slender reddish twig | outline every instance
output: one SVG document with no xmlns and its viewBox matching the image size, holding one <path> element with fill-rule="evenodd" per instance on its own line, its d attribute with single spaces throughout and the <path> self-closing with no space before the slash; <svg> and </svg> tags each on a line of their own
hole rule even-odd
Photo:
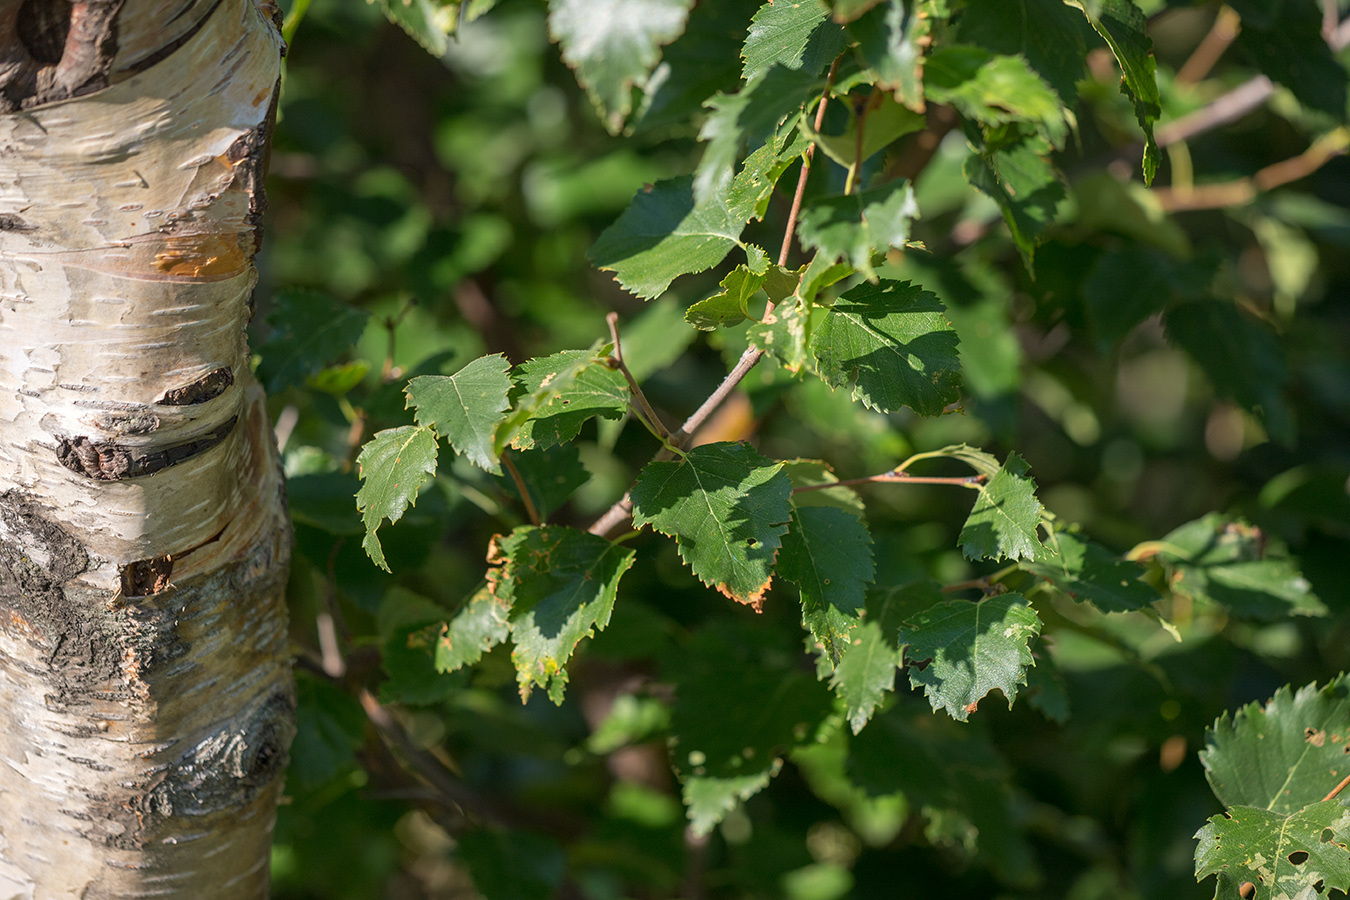
<svg viewBox="0 0 1350 900">
<path fill-rule="evenodd" d="M 637 413 L 663 441 L 670 442 L 671 434 L 645 396 L 640 387 L 628 368 L 623 357 L 618 327 L 619 315 L 615 312 L 609 312 L 606 317 L 614 349 L 613 357 L 618 369 L 626 379 L 632 396 L 637 407 Z"/>
<path fill-rule="evenodd" d="M 1342 781 L 1325 796 L 1322 798 L 1323 802 L 1334 799 L 1338 794 L 1350 784 L 1350 775 L 1347 775 Z"/>
<path fill-rule="evenodd" d="M 533 525 L 538 526 L 542 524 L 542 520 L 520 473 L 506 452 L 502 452 L 501 460 L 513 481 L 523 502 L 527 515 Z"/>
<path fill-rule="evenodd" d="M 793 493 L 821 490 L 837 487 L 847 487 L 857 485 L 877 483 L 901 483 L 951 485 L 976 487 L 987 479 L 985 475 L 978 475 L 950 477 L 912 476 L 904 472 L 893 471 L 877 475 L 793 488 Z"/>
<path fill-rule="evenodd" d="M 813 142 L 804 153 L 797 186 L 794 195 L 778 259 L 778 266 L 786 266 L 798 217 L 808 178 L 815 147 Z M 815 130 L 818 134 L 823 124 L 826 105 L 840 62 L 841 56 L 834 61 L 827 77 L 826 86 L 817 107 L 814 123 Z"/>
</svg>

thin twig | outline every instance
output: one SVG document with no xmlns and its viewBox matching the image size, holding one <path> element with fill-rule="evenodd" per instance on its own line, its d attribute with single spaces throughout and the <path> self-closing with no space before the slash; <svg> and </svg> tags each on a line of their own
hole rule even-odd
<svg viewBox="0 0 1350 900">
<path fill-rule="evenodd" d="M 797 186 L 794 195 L 778 259 L 778 266 L 786 266 L 804 193 L 808 178 L 815 147 L 813 142 L 804 153 Z M 825 88 L 817 107 L 814 123 L 815 132 L 819 133 L 823 124 L 826 105 L 842 56 L 834 61 L 828 74 Z"/>
<path fill-rule="evenodd" d="M 1348 775 L 1322 799 L 1323 802 L 1334 799 L 1336 796 L 1350 784 L 1350 775 Z"/>
<path fill-rule="evenodd" d="M 1179 85 L 1188 85 L 1197 83 L 1209 73 L 1225 51 L 1238 35 L 1240 28 L 1240 17 L 1232 8 L 1225 5 L 1221 7 L 1212 27 L 1179 70 L 1175 78 L 1175 83 Z"/>
<path fill-rule="evenodd" d="M 614 349 L 613 356 L 619 370 L 627 380 L 632 397 L 637 406 L 637 415 L 646 422 L 649 426 L 664 443 L 670 443 L 671 435 L 664 423 L 648 401 L 624 360 L 618 328 L 619 315 L 615 312 L 609 312 L 606 317 Z"/>
<path fill-rule="evenodd" d="M 793 488 L 793 493 L 797 493 L 841 487 L 878 483 L 900 483 L 950 485 L 977 488 L 986 480 L 986 476 L 980 474 L 969 476 L 945 477 L 921 476 L 912 476 L 905 472 L 895 470 L 877 475 L 804 486 Z"/>
<path fill-rule="evenodd" d="M 501 826 L 525 829 L 565 837 L 573 837 L 578 833 L 576 824 L 537 809 L 518 810 L 507 804 L 481 795 L 462 783 L 456 775 L 435 755 L 417 746 L 392 714 L 365 688 L 359 691 L 358 698 L 367 716 L 389 746 L 398 751 L 411 771 L 435 791 L 443 802 L 455 809 L 470 813 L 482 819 Z"/>
<path fill-rule="evenodd" d="M 520 473 L 507 452 L 503 451 L 500 457 L 515 485 L 522 500 L 528 517 L 533 525 L 538 526 L 542 524 L 542 520 Z"/>
<path fill-rule="evenodd" d="M 1333 158 L 1345 154 L 1350 147 L 1350 131 L 1341 126 L 1320 138 L 1301 154 L 1263 168 L 1252 176 L 1216 184 L 1155 189 L 1154 196 L 1165 211 L 1213 209 L 1240 205 L 1251 201 L 1257 194 L 1301 179 L 1311 174 Z"/>
<path fill-rule="evenodd" d="M 1156 143 L 1161 147 L 1191 138 L 1242 118 L 1261 106 L 1274 94 L 1275 86 L 1265 75 L 1258 75 L 1227 92 L 1197 111 L 1158 128 L 1155 134 Z"/>
</svg>

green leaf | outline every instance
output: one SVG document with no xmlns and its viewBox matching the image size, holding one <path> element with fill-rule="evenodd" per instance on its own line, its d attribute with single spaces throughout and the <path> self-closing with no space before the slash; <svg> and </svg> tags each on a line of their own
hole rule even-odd
<svg viewBox="0 0 1350 900">
<path fill-rule="evenodd" d="M 723 442 L 695 447 L 682 460 L 652 462 L 643 468 L 631 492 L 634 526 L 652 525 L 659 532 L 676 538 L 681 557 L 704 584 L 714 587 L 727 597 L 758 609 L 771 580 L 776 557 L 791 514 L 791 483 L 782 470 L 783 464 L 762 457 L 746 444 Z"/>
<path fill-rule="evenodd" d="M 361 512 L 366 534 L 362 545 L 372 560 L 383 569 L 389 571 L 377 534 L 382 521 L 387 518 L 392 523 L 399 520 L 408 506 L 413 505 L 420 489 L 436 471 L 437 453 L 435 433 L 428 427 L 406 426 L 379 432 L 363 448 L 357 459 L 362 485 L 356 496 L 357 507 Z"/>
<path fill-rule="evenodd" d="M 847 29 L 856 42 L 856 54 L 874 73 L 876 87 L 893 92 L 897 101 L 910 109 L 918 111 L 923 110 L 923 42 L 928 37 L 933 17 L 919 13 L 918 4 L 901 0 L 886 0 L 882 3 L 873 0 L 864 4 L 852 4 L 853 8 L 846 12 L 836 3 L 836 20 L 847 21 L 856 18 Z M 864 13 L 856 8 L 862 5 L 874 7 Z"/>
<path fill-rule="evenodd" d="M 710 833 L 714 827 L 743 801 L 748 799 L 764 789 L 781 767 L 781 763 L 750 775 L 723 777 L 708 777 L 690 776 L 685 778 L 681 786 L 682 796 L 686 806 L 691 832 L 700 836 Z"/>
<path fill-rule="evenodd" d="M 528 411 L 529 415 L 510 438 L 511 446 L 521 449 L 544 448 L 574 441 L 585 421 L 598 415 L 610 419 L 620 419 L 626 413 L 629 396 L 628 384 L 621 373 L 605 364 L 606 358 L 593 349 L 564 351 L 547 357 L 530 360 L 516 367 L 513 378 L 526 397 L 519 403 L 506 427 L 521 413 Z M 497 438 L 499 444 L 503 435 L 500 431 Z"/>
<path fill-rule="evenodd" d="M 568 861 L 564 850 L 551 838 L 521 830 L 498 830 L 484 828 L 467 831 L 457 838 L 455 850 L 457 860 L 472 876 L 474 886 L 481 896 L 497 900 L 548 900 L 555 895 L 568 870 Z"/>
<path fill-rule="evenodd" d="M 777 180 L 795 155 L 791 137 L 774 137 L 749 156 L 727 192 L 718 192 L 696 205 L 691 175 L 647 185 L 637 193 L 632 205 L 601 235 L 588 253 L 591 260 L 599 269 L 613 271 L 620 284 L 640 297 L 650 299 L 659 296 L 678 275 L 700 272 L 719 264 L 733 246 L 742 245 L 739 237 L 747 221 L 762 214 Z M 754 248 L 747 248 L 748 258 Z"/>
<path fill-rule="evenodd" d="M 1158 542 L 1158 558 L 1172 569 L 1171 587 L 1173 591 L 1219 603 L 1240 616 L 1258 619 L 1274 619 L 1292 615 L 1326 615 L 1328 610 L 1299 571 L 1297 561 L 1289 557 L 1284 547 L 1248 523 L 1213 513 L 1177 528 Z"/>
<path fill-rule="evenodd" d="M 751 316 L 748 309 L 749 300 L 759 292 L 764 283 L 764 276 L 753 273 L 745 266 L 741 265 L 732 270 L 720 283 L 722 291 L 692 305 L 686 312 L 685 320 L 697 328 L 709 331 L 738 324 Z"/>
<path fill-rule="evenodd" d="M 849 124 L 842 134 L 823 134 L 816 132 L 806 118 L 800 120 L 798 127 L 806 135 L 816 141 L 819 148 L 840 165 L 847 167 L 864 162 L 902 136 L 921 130 L 926 124 L 925 117 L 896 102 L 890 94 L 883 94 L 868 103 L 866 116 L 861 116 L 850 106 Z M 862 145 L 858 144 L 858 129 L 861 124 L 863 131 Z"/>
<path fill-rule="evenodd" d="M 292 290 L 280 292 L 275 299 L 276 308 L 266 318 L 272 333 L 259 349 L 261 360 L 256 374 L 269 393 L 276 393 L 290 386 L 304 384 L 307 379 L 320 373 L 323 368 L 351 350 L 363 333 L 369 317 L 366 313 L 319 293 Z"/>
<path fill-rule="evenodd" d="M 871 409 L 889 413 L 907 405 L 922 415 L 938 415 L 959 397 L 960 375 L 956 333 L 943 314 L 945 308 L 935 295 L 909 282 L 882 280 L 877 284 L 860 284 L 840 296 L 817 329 L 810 345 L 822 378 L 834 388 L 857 381 L 852 394 Z"/>
<path fill-rule="evenodd" d="M 611 134 L 618 134 L 632 106 L 633 87 L 644 87 L 650 74 L 661 59 L 660 47 L 674 40 L 683 33 L 694 0 L 549 0 L 549 34 L 561 46 L 563 60 L 577 72 L 578 79 L 595 105 Z"/>
<path fill-rule="evenodd" d="M 809 317 L 803 302 L 795 297 L 775 307 L 773 311 L 766 314 L 763 320 L 747 330 L 750 344 L 774 357 L 785 369 L 794 374 L 798 372 L 807 364 L 808 327 Z"/>
<path fill-rule="evenodd" d="M 1165 312 L 1164 321 L 1168 338 L 1193 358 L 1209 378 L 1218 394 L 1232 399 L 1261 418 L 1272 435 L 1286 444 L 1293 439 L 1294 425 L 1284 391 L 1288 372 L 1284 352 L 1275 335 L 1230 301 L 1203 301 L 1179 304 Z"/>
<path fill-rule="evenodd" d="M 1286 816 L 1269 810 L 1239 806 L 1211 818 L 1196 835 L 1195 873 L 1197 881 L 1214 874 L 1220 879 L 1215 898 L 1250 896 L 1257 900 L 1312 900 L 1328 890 L 1350 890 L 1350 810 L 1339 801 L 1331 800 L 1312 804 Z M 1240 895 L 1238 886 L 1248 881 L 1257 887 L 1252 895 Z"/>
<path fill-rule="evenodd" d="M 640 697 L 630 693 L 623 693 L 616 697 L 609 711 L 587 739 L 585 745 L 588 752 L 599 755 L 609 754 L 616 750 L 649 741 L 668 730 L 670 722 L 670 709 L 667 703 L 653 697 Z"/>
<path fill-rule="evenodd" d="M 507 373 L 510 365 L 504 356 L 497 354 L 473 360 L 452 376 L 426 375 L 411 379 L 405 389 L 408 406 L 415 409 L 415 419 L 419 425 L 433 427 L 439 435 L 445 438 L 455 452 L 465 456 L 470 462 L 490 472 L 500 473 L 499 458 L 493 444 L 494 433 L 511 407 L 507 397 L 512 383 Z"/>
<path fill-rule="evenodd" d="M 991 197 L 999 206 L 1028 272 L 1034 274 L 1034 252 L 1046 230 L 1056 219 L 1059 207 L 1067 194 L 1057 172 L 1049 159 L 1050 145 L 1038 137 L 1029 137 L 1010 145 L 988 148 L 969 157 L 964 164 L 964 174 L 970 184 Z"/>
<path fill-rule="evenodd" d="M 461 3 L 457 0 L 378 0 L 378 4 L 386 17 L 405 31 L 430 54 L 438 59 L 444 56 L 449 48 L 449 38 L 456 32 L 460 16 Z"/>
<path fill-rule="evenodd" d="M 930 100 L 949 104 L 966 116 L 987 126 L 996 126 L 1022 121 L 1033 125 L 1040 136 L 1053 147 L 1061 148 L 1069 130 L 1064 108 L 1059 97 L 1022 56 L 994 55 L 980 47 L 958 44 L 945 46 L 933 52 L 924 65 L 925 93 Z"/>
<path fill-rule="evenodd" d="M 1025 668 L 1035 664 L 1027 643 L 1040 632 L 1040 618 L 1020 594 L 1008 593 L 976 601 L 951 600 L 914 615 L 903 624 L 899 637 L 907 658 L 913 661 L 932 660 L 924 669 L 910 665 L 910 682 L 916 688 L 922 685 L 933 710 L 946 709 L 953 718 L 963 722 L 986 695 L 994 689 L 1001 690 L 1011 708 L 1019 686 L 1026 684 Z"/>
<path fill-rule="evenodd" d="M 1151 40 L 1147 35 L 1147 19 L 1132 0 L 1072 0 L 1071 4 L 1082 9 L 1093 27 L 1107 43 L 1115 56 L 1122 72 L 1121 90 L 1133 103 L 1136 117 L 1145 136 L 1145 148 L 1142 166 L 1145 184 L 1151 184 L 1160 161 L 1160 153 L 1153 135 L 1153 125 L 1161 114 L 1161 102 L 1156 80 L 1156 67 Z"/>
<path fill-rule="evenodd" d="M 545 689 L 553 702 L 561 705 L 568 678 L 565 666 L 579 642 L 607 625 L 616 599 L 618 582 L 634 561 L 635 553 L 585 531 L 555 526 L 525 526 L 494 540 L 487 561 L 497 567 L 488 572 L 489 588 L 500 603 L 510 608 L 510 629 L 515 646 L 512 655 L 522 701 L 527 700 L 535 685 Z"/>
<path fill-rule="evenodd" d="M 704 834 L 738 803 L 764 787 L 781 766 L 780 754 L 809 740 L 833 706 L 830 695 L 824 684 L 792 665 L 792 656 L 775 652 L 745 659 L 745 648 L 728 640 L 736 635 L 703 632 L 683 656 L 674 677 L 677 692 L 671 719 L 671 763 L 681 780 L 692 829 Z"/>
<path fill-rule="evenodd" d="M 897 179 L 871 191 L 822 198 L 812 202 L 802 211 L 798 235 L 804 247 L 818 249 L 832 260 L 846 259 L 871 282 L 879 280 L 872 266 L 872 254 L 903 246 L 909 237 L 911 222 L 919 213 L 911 185 L 903 179 Z"/>
<path fill-rule="evenodd" d="M 298 786 L 306 789 L 320 786 L 353 764 L 355 751 L 365 741 L 366 715 L 355 699 L 336 686 L 309 675 L 296 673 L 296 733 L 290 749 L 291 764 L 288 773 Z"/>
<path fill-rule="evenodd" d="M 1062 591 L 1080 600 L 1089 602 L 1104 612 L 1124 612 L 1142 609 L 1160 597 L 1157 590 L 1141 579 L 1145 569 L 1136 563 L 1123 559 L 1100 545 L 1064 532 L 1056 532 L 1045 544 L 1055 554 L 1044 553 L 1034 560 L 1022 561 L 1021 568 L 1053 583 Z"/>
<path fill-rule="evenodd" d="M 1347 95 L 1345 70 L 1322 35 L 1322 16 L 1316 4 L 1299 2 L 1270 3 L 1263 0 L 1237 0 L 1231 4 L 1241 17 L 1236 43 L 1256 64 L 1259 69 L 1274 81 L 1288 88 L 1305 106 L 1328 114 L 1338 121 L 1345 121 Z"/>
<path fill-rule="evenodd" d="M 818 0 L 777 0 L 760 6 L 752 18 L 741 55 L 744 61 L 742 77 L 747 84 L 762 76 L 775 65 L 794 70 L 806 69 L 816 73 L 834 57 L 828 55 L 832 42 L 811 41 L 817 30 L 838 32 L 838 28 L 825 24 L 829 13 Z"/>
<path fill-rule="evenodd" d="M 1253 702 L 1239 709 L 1231 718 L 1225 711 L 1206 733 L 1206 748 L 1199 753 L 1211 788 L 1225 806 L 1259 807 L 1286 816 L 1322 800 L 1350 771 L 1350 690 L 1350 677 L 1342 674 L 1320 689 L 1314 682 L 1294 692 L 1286 684 L 1265 704 Z"/>
<path fill-rule="evenodd" d="M 1042 507 L 1035 495 L 1035 481 L 1028 475 L 1029 465 L 1015 453 L 1010 453 L 1001 469 L 980 488 L 980 493 L 959 536 L 963 554 L 972 559 L 1037 559 L 1044 551 L 1037 532 Z"/>
<path fill-rule="evenodd" d="M 591 478 L 591 474 L 582 464 L 577 446 L 568 444 L 553 446 L 543 450 L 518 451 L 512 454 L 511 460 L 521 478 L 540 517 L 545 519 Z M 503 490 L 518 497 L 519 493 L 513 478 L 502 476 L 497 480 Z"/>
<path fill-rule="evenodd" d="M 740 49 L 744 39 L 746 19 L 742 7 L 730 4 L 696 3 L 690 14 L 683 35 L 664 48 L 661 61 L 646 81 L 641 102 L 629 125 L 635 135 L 648 136 L 687 128 L 690 119 L 701 116 L 703 101 L 720 91 L 734 91 L 740 82 Z"/>
<path fill-rule="evenodd" d="M 1017 3 L 1009 3 L 1004 0 L 968 0 L 958 25 L 957 37 L 960 41 L 976 44 L 996 54 L 1023 56 L 1034 70 L 1051 85 L 1064 104 L 1072 107 L 1078 98 L 1077 83 L 1085 74 L 1084 58 L 1086 54 L 1084 34 L 1086 23 L 1061 0 L 1021 0 Z"/>
<path fill-rule="evenodd" d="M 495 596 L 485 584 L 473 594 L 465 605 L 441 630 L 435 645 L 435 666 L 439 672 L 453 672 L 465 666 L 477 663 L 485 653 L 506 639 L 509 633 L 510 604 Z"/>
<path fill-rule="evenodd" d="M 849 642 L 849 634 L 859 622 L 864 605 L 866 587 L 873 579 L 872 539 L 864 522 L 854 513 L 827 506 L 793 508 L 789 533 L 784 538 L 778 564 L 778 574 L 799 586 L 801 597 L 803 621 L 817 641 L 822 644 L 832 663 L 837 666 Z"/>
<path fill-rule="evenodd" d="M 447 611 L 438 604 L 400 587 L 394 587 L 385 594 L 378 612 L 378 629 L 382 642 L 381 667 L 388 677 L 380 686 L 381 703 L 430 704 L 439 702 L 458 686 L 459 680 L 438 670 L 435 664 L 437 640 L 447 618 Z"/>
<path fill-rule="evenodd" d="M 831 687 L 845 703 L 847 720 L 854 734 L 858 734 L 868 722 L 885 696 L 893 690 L 896 670 L 901 661 L 902 655 L 894 637 L 886 635 L 876 621 L 866 621 L 853 632 L 846 651 L 837 663 L 831 679 Z"/>
</svg>

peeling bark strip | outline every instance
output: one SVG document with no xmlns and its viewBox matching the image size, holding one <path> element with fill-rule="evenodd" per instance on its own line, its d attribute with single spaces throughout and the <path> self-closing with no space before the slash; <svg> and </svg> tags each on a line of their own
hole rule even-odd
<svg viewBox="0 0 1350 900">
<path fill-rule="evenodd" d="M 238 416 L 234 416 L 217 428 L 192 440 L 153 450 L 107 443 L 96 443 L 83 436 L 70 439 L 61 439 L 57 448 L 57 459 L 69 470 L 96 480 L 108 481 L 152 475 L 214 448 L 227 438 L 238 422 Z"/>
<path fill-rule="evenodd" d="M 263 900 L 267 894 L 271 829 L 294 724 L 284 600 L 290 545 L 282 482 L 264 396 L 251 375 L 244 326 L 256 277 L 252 259 L 260 235 L 267 145 L 280 69 L 281 43 L 269 0 L 0 0 L 0 900 L 127 900 L 151 896 L 181 900 Z"/>
</svg>

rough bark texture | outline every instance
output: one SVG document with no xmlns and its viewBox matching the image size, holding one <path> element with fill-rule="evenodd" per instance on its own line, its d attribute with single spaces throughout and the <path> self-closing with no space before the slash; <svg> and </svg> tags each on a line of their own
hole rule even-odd
<svg viewBox="0 0 1350 900">
<path fill-rule="evenodd" d="M 274 8 L 240 0 L 0 0 L 0 898 L 264 898 L 272 823 L 293 726 L 283 600 L 289 545 L 282 483 L 261 390 L 251 376 L 245 335 L 263 207 L 262 175 L 282 56 Z"/>
</svg>

